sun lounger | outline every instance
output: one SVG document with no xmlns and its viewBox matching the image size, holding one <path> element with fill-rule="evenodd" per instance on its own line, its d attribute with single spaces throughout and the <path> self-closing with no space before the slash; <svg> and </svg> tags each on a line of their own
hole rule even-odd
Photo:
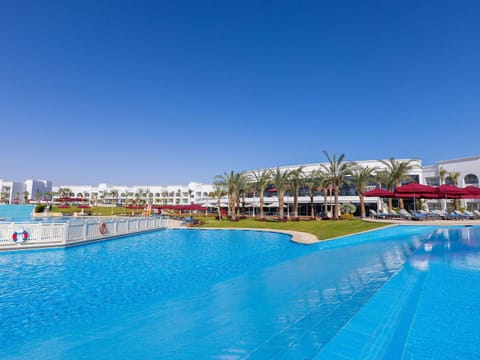
<svg viewBox="0 0 480 360">
<path fill-rule="evenodd" d="M 388 215 L 389 214 L 383 213 L 378 213 L 374 210 L 373 209 L 369 209 L 370 216 L 374 218 L 380 218 L 385 219 Z"/>
<path fill-rule="evenodd" d="M 427 220 L 427 215 L 422 213 L 418 212 L 411 211 L 411 219 L 413 220 L 417 220 L 422 221 Z"/>
<path fill-rule="evenodd" d="M 409 220 L 413 217 L 412 216 L 409 212 L 404 209 L 400 209 L 398 212 L 400 216 L 401 217 Z"/>
<path fill-rule="evenodd" d="M 392 210 L 394 209 L 390 210 L 390 217 L 395 218 L 401 218 L 401 215 L 394 210 Z"/>
<path fill-rule="evenodd" d="M 467 214 L 458 210 L 454 210 L 454 213 L 461 217 L 463 219 L 470 219 L 470 216 Z"/>
</svg>

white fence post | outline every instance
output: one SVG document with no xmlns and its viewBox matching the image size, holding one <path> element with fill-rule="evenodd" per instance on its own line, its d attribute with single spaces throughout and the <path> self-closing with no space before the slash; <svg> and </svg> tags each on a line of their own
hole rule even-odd
<svg viewBox="0 0 480 360">
<path fill-rule="evenodd" d="M 69 237 L 69 225 L 68 223 L 64 223 L 64 237 L 63 242 L 65 245 L 68 241 Z"/>
</svg>

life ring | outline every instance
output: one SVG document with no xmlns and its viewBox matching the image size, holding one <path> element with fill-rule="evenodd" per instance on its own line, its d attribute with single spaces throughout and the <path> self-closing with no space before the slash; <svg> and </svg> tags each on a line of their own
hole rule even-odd
<svg viewBox="0 0 480 360">
<path fill-rule="evenodd" d="M 106 226 L 105 222 L 100 222 L 102 223 L 99 223 L 98 229 L 100 234 L 105 235 L 107 232 L 107 224 Z"/>
<path fill-rule="evenodd" d="M 12 234 L 12 241 L 16 243 L 22 243 L 28 240 L 29 235 L 27 231 L 23 230 L 24 231 L 14 231 Z M 21 235 L 21 237 L 18 236 Z"/>
</svg>

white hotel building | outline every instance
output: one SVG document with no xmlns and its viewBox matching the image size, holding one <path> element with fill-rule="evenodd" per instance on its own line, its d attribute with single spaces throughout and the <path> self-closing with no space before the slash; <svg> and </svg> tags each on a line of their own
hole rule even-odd
<svg viewBox="0 0 480 360">
<path fill-rule="evenodd" d="M 35 180 L 31 179 L 21 182 L 0 179 L 0 203 L 7 204 L 11 204 L 18 203 L 23 204 L 25 201 L 25 195 L 27 198 L 27 202 L 41 200 L 46 200 L 52 191 L 52 185 L 51 181 L 45 180 Z"/>
<path fill-rule="evenodd" d="M 212 185 L 192 182 L 187 185 L 177 185 L 161 186 L 157 185 L 129 186 L 100 184 L 96 186 L 84 185 L 64 185 L 60 187 L 55 187 L 54 192 L 61 188 L 69 188 L 71 197 L 83 197 L 93 204 L 123 204 L 128 200 L 137 198 L 153 204 L 182 205 L 187 205 L 192 203 L 215 206 L 216 200 L 208 196 L 213 190 Z M 448 172 L 459 172 L 458 186 L 462 187 L 470 185 L 479 187 L 480 169 L 480 155 L 466 158 L 440 161 L 434 165 L 423 166 L 421 160 L 415 159 L 395 159 L 399 161 L 406 161 L 411 160 L 413 167 L 409 175 L 416 182 L 431 185 L 440 185 L 440 172 L 442 168 Z M 345 184 L 341 187 L 339 199 L 340 203 L 359 204 L 359 199 L 352 186 Z M 322 162 L 313 164 L 300 164 L 280 167 L 281 170 L 291 170 L 303 167 L 304 172 L 308 173 L 316 169 L 321 169 Z M 299 201 L 301 214 L 308 215 L 310 199 L 306 191 L 300 191 Z M 385 169 L 385 165 L 376 159 L 366 161 L 355 161 L 359 166 L 374 168 L 381 170 Z M 476 209 L 480 208 L 480 200 L 463 200 L 463 206 Z M 319 193 L 313 198 L 319 212 L 323 208 L 324 195 Z M 276 193 L 266 191 L 265 203 L 274 203 L 278 201 Z M 379 198 L 365 198 L 368 207 L 375 208 L 381 205 Z M 440 206 L 439 200 L 428 200 L 427 205 L 431 208 L 436 208 Z M 252 198 L 247 198 L 247 205 L 258 203 L 259 199 L 258 194 Z M 286 194 L 285 203 L 291 206 L 293 202 L 293 196 Z M 372 190 L 377 184 L 373 183 L 368 187 Z M 447 184 L 451 182 L 448 176 L 444 180 Z M 112 191 L 117 192 L 118 196 L 112 196 Z M 226 197 L 221 203 L 226 204 Z M 332 199 L 328 198 L 327 202 L 331 203 Z"/>
<path fill-rule="evenodd" d="M 213 189 L 211 185 L 194 182 L 191 182 L 187 185 L 170 185 L 166 186 L 156 185 L 138 185 L 134 186 L 118 185 L 110 185 L 103 183 L 96 186 L 88 185 L 63 185 L 59 187 L 54 187 L 54 191 L 58 193 L 61 188 L 68 189 L 70 197 L 79 197 L 87 199 L 88 202 L 94 205 L 112 205 L 114 204 L 121 205 L 137 199 L 149 204 L 180 205 L 188 205 L 192 203 L 197 204 L 207 202 L 209 194 Z M 61 196 L 57 194 L 54 198 Z"/>
</svg>

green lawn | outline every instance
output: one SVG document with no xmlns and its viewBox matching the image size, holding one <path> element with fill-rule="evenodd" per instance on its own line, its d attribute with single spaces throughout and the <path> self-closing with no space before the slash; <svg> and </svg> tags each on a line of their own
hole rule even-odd
<svg viewBox="0 0 480 360">
<path fill-rule="evenodd" d="M 112 207 L 105 207 L 95 206 L 89 209 L 84 209 L 85 214 L 89 213 L 93 215 L 110 216 L 112 215 Z M 123 207 L 113 207 L 113 215 L 121 215 L 123 214 L 128 216 L 134 214 L 140 215 L 143 211 L 142 209 L 138 210 L 134 210 L 126 209 Z M 83 210 L 75 206 L 70 206 L 72 207 L 66 209 L 62 208 L 58 208 L 58 206 L 54 206 L 49 212 L 60 212 L 65 214 L 69 214 L 77 212 L 80 213 Z"/>
<path fill-rule="evenodd" d="M 376 223 L 359 220 L 320 221 L 304 221 L 279 223 L 277 222 L 262 222 L 251 219 L 241 220 L 237 222 L 233 222 L 226 220 L 220 221 L 210 219 L 200 227 L 209 228 L 247 228 L 270 229 L 274 229 L 300 231 L 313 234 L 320 240 L 323 240 L 364 231 L 379 228 L 387 225 L 383 223 Z"/>
</svg>

